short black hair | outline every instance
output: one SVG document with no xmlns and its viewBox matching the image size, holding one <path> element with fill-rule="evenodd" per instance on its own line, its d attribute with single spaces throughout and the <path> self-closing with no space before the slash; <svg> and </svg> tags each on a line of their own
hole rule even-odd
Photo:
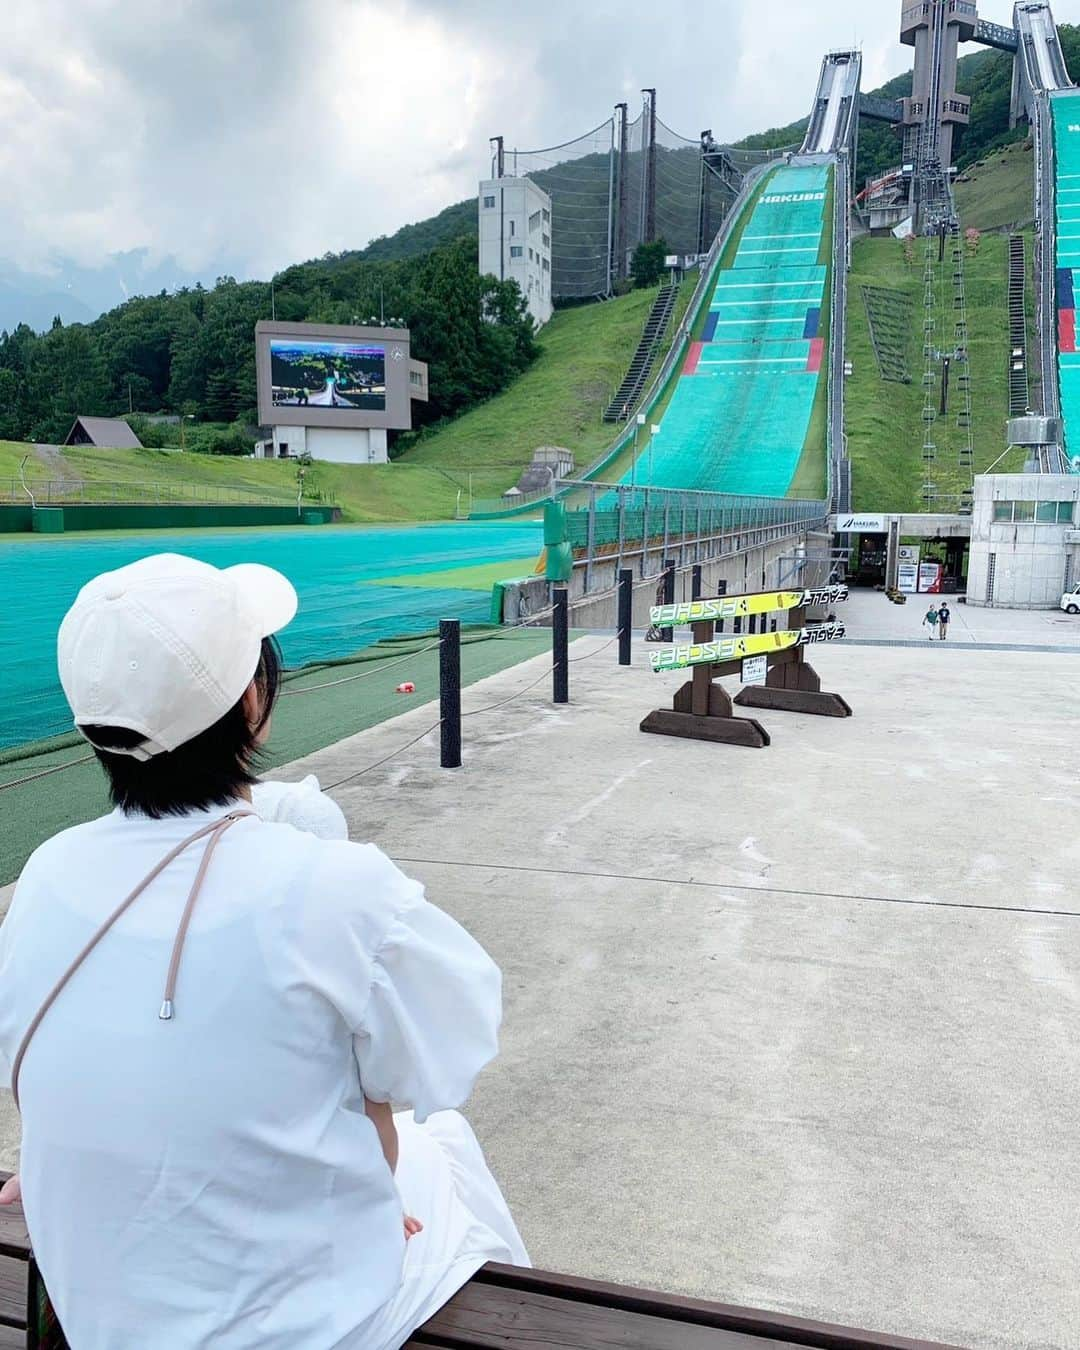
<svg viewBox="0 0 1080 1350">
<path fill-rule="evenodd" d="M 212 726 L 174 750 L 139 760 L 129 754 L 109 752 L 137 747 L 146 737 L 127 728 L 89 726 L 83 727 L 107 776 L 111 800 L 126 813 L 138 812 L 155 819 L 228 804 L 236 800 L 242 789 L 254 783 L 259 751 L 257 736 L 270 718 L 279 687 L 282 667 L 280 650 L 274 638 L 263 638 L 259 662 L 253 677 L 262 693 L 262 712 L 257 726 L 249 726 L 240 700 Z"/>
</svg>

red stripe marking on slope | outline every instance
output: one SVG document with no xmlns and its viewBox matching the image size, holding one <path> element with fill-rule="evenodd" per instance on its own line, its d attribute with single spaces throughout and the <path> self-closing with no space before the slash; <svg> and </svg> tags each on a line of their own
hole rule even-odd
<svg viewBox="0 0 1080 1350">
<path fill-rule="evenodd" d="M 696 372 L 703 348 L 704 344 L 702 341 L 692 341 L 690 345 L 683 369 L 683 375 L 692 375 Z"/>
<path fill-rule="evenodd" d="M 1058 326 L 1059 350 L 1064 353 L 1076 353 L 1076 337 L 1075 310 L 1069 309 L 1061 309 L 1058 314 Z"/>
<path fill-rule="evenodd" d="M 823 359 L 824 351 L 824 338 L 813 338 L 810 343 L 810 351 L 808 361 L 806 368 L 808 372 L 816 373 L 820 371 Z"/>
</svg>

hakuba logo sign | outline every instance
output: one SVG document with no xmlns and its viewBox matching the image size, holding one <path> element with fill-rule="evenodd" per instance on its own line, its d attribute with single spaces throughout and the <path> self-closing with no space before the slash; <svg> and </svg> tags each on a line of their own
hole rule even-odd
<svg viewBox="0 0 1080 1350">
<path fill-rule="evenodd" d="M 761 198 L 762 204 L 780 204 L 821 201 L 825 201 L 825 192 L 810 192 L 766 195 Z"/>
<path fill-rule="evenodd" d="M 660 627 L 713 620 L 720 621 L 815 605 L 830 605 L 848 600 L 848 587 L 840 583 L 824 587 L 792 591 L 768 592 L 695 601 L 651 607 L 650 614 L 651 624 Z"/>
</svg>

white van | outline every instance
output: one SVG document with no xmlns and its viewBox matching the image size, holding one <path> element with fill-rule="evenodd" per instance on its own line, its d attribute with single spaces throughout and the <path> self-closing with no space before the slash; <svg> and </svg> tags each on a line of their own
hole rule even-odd
<svg viewBox="0 0 1080 1350">
<path fill-rule="evenodd" d="M 1080 613 L 1080 582 L 1076 586 L 1062 594 L 1060 602 L 1060 608 L 1069 614 L 1074 615 Z"/>
</svg>

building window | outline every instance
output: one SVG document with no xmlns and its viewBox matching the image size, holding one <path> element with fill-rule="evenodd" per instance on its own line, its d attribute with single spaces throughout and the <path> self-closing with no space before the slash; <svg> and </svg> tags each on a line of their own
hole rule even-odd
<svg viewBox="0 0 1080 1350">
<path fill-rule="evenodd" d="M 484 209 L 490 209 L 495 208 L 496 200 L 494 195 L 484 195 L 483 200 L 483 205 Z"/>
<path fill-rule="evenodd" d="M 1075 503 L 1071 501 L 1057 501 L 999 500 L 993 502 L 993 519 L 995 523 L 1024 523 L 1073 524 Z"/>
<path fill-rule="evenodd" d="M 523 246 L 518 245 L 516 246 L 511 246 L 510 251 L 510 258 L 523 258 Z"/>
<path fill-rule="evenodd" d="M 516 223 L 514 219 L 510 219 L 508 223 L 509 225 L 509 235 L 512 237 L 516 234 Z"/>
<path fill-rule="evenodd" d="M 279 443 L 278 448 L 278 454 L 279 458 L 289 458 L 289 447 L 288 443 Z"/>
<path fill-rule="evenodd" d="M 550 272 L 550 261 L 545 257 L 542 261 L 542 267 L 545 272 Z"/>
<path fill-rule="evenodd" d="M 550 250 L 551 244 L 550 236 L 545 233 L 542 237 L 542 241 L 543 247 Z"/>
<path fill-rule="evenodd" d="M 550 223 L 550 213 L 548 209 L 544 208 L 542 211 L 542 218 L 545 225 Z"/>
<path fill-rule="evenodd" d="M 536 211 L 531 214 L 529 218 L 529 228 L 530 232 L 533 232 L 539 228 L 541 223 L 541 211 Z"/>
</svg>

